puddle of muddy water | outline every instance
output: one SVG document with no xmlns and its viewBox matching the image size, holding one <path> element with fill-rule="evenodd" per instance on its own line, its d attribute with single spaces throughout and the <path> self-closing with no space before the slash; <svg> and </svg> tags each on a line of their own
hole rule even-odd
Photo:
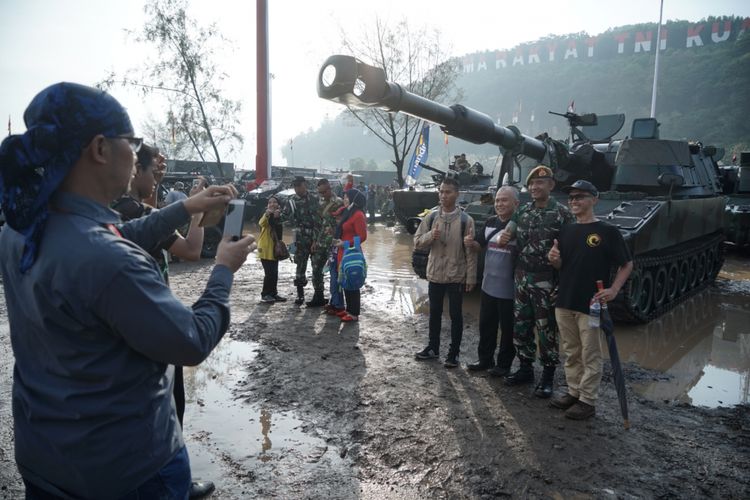
<svg viewBox="0 0 750 500">
<path fill-rule="evenodd" d="M 646 325 L 617 325 L 615 330 L 621 359 L 664 374 L 661 379 L 633 385 L 638 392 L 649 399 L 687 402 L 694 405 L 712 407 L 750 403 L 750 258 L 741 254 L 729 254 L 716 285 L 683 303 L 662 317 Z M 428 312 L 427 281 L 416 278 L 411 267 L 412 237 L 401 229 L 370 225 L 365 250 L 368 260 L 368 282 L 389 289 L 387 308 L 406 314 L 424 314 Z M 464 312 L 476 324 L 479 307 L 479 292 L 474 292 L 464 298 Z M 607 357 L 606 347 L 602 353 Z"/>
<path fill-rule="evenodd" d="M 246 376 L 245 368 L 256 356 L 257 345 L 225 338 L 213 352 L 209 358 L 197 367 L 184 369 L 187 408 L 185 416 L 185 437 L 190 455 L 192 472 L 195 479 L 213 480 L 220 488 L 239 492 L 251 482 L 263 479 L 265 472 L 270 474 L 285 461 L 313 457 L 325 453 L 326 444 L 323 440 L 302 432 L 303 422 L 289 413 L 274 412 L 260 404 L 251 404 L 235 397 L 233 392 Z"/>
</svg>

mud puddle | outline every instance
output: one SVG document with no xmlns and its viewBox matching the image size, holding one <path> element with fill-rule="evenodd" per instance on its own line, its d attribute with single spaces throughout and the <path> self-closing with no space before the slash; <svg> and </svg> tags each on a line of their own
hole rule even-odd
<svg viewBox="0 0 750 500">
<path fill-rule="evenodd" d="M 657 376 L 641 381 L 635 380 L 633 386 L 638 393 L 651 400 L 678 402 L 707 407 L 729 406 L 750 403 L 750 257 L 739 253 L 730 253 L 715 285 L 672 310 L 662 317 L 646 325 L 617 324 L 615 330 L 622 361 L 658 372 Z M 412 237 L 398 229 L 371 225 L 366 248 L 368 259 L 368 281 L 390 288 L 390 299 L 395 301 L 398 312 L 405 314 L 428 313 L 427 281 L 416 279 L 411 267 Z M 464 297 L 464 309 L 469 325 L 477 323 L 479 308 L 479 293 L 475 292 Z M 608 358 L 605 347 L 602 354 Z"/>
<path fill-rule="evenodd" d="M 303 432 L 304 423 L 287 412 L 274 412 L 260 404 L 252 404 L 236 397 L 235 390 L 244 378 L 244 367 L 256 357 L 256 345 L 225 339 L 205 362 L 197 367 L 185 369 L 186 398 L 187 404 L 185 435 L 191 458 L 191 465 L 194 479 L 211 479 L 220 487 L 219 496 L 227 499 L 225 489 L 239 490 L 241 496 L 250 492 L 241 490 L 251 483 L 257 483 L 257 488 L 262 489 L 264 477 L 276 474 L 277 467 L 288 468 L 288 462 L 318 458 L 327 451 L 326 442 Z"/>
</svg>

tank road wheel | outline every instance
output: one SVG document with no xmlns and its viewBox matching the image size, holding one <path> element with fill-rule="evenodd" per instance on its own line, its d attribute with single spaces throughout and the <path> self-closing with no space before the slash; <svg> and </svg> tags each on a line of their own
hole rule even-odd
<svg viewBox="0 0 750 500">
<path fill-rule="evenodd" d="M 654 289 L 654 279 L 651 271 L 645 270 L 642 274 L 640 292 L 638 295 L 637 310 L 644 317 L 648 315 L 652 307 L 652 301 Z"/>
<path fill-rule="evenodd" d="M 679 268 L 677 263 L 671 263 L 668 268 L 667 273 L 667 299 L 670 303 L 679 295 Z"/>
<path fill-rule="evenodd" d="M 695 288 L 695 286 L 698 282 L 698 257 L 695 255 L 693 255 L 688 262 L 688 267 L 690 276 L 690 280 L 688 282 L 688 288 Z"/>
<path fill-rule="evenodd" d="M 697 268 L 696 275 L 697 273 L 696 280 L 696 285 L 704 281 L 706 275 L 707 265 L 706 258 L 706 254 L 707 253 L 703 252 L 697 256 L 698 260 Z"/>
<path fill-rule="evenodd" d="M 706 276 L 709 281 L 713 281 L 716 277 L 720 271 L 722 263 L 721 254 L 721 250 L 715 247 L 708 249 L 707 254 L 707 269 Z"/>
<path fill-rule="evenodd" d="M 631 310 L 639 310 L 638 304 L 639 305 L 642 283 L 642 274 L 640 268 L 632 272 L 627 283 L 627 288 L 628 308 Z"/>
<path fill-rule="evenodd" d="M 659 266 L 655 274 L 653 292 L 653 303 L 655 308 L 660 307 L 666 301 L 668 284 L 668 276 L 666 266 Z"/>
<path fill-rule="evenodd" d="M 689 286 L 690 278 L 689 265 L 687 259 L 683 259 L 679 261 L 678 282 L 678 295 L 683 295 L 687 290 Z"/>
</svg>

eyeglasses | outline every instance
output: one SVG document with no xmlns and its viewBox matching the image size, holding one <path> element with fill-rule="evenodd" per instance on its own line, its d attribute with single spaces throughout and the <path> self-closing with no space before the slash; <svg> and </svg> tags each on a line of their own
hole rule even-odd
<svg viewBox="0 0 750 500">
<path fill-rule="evenodd" d="M 568 201 L 581 201 L 587 198 L 592 198 L 593 196 L 592 195 L 580 194 L 574 194 L 576 195 L 571 195 L 568 197 Z"/>
<path fill-rule="evenodd" d="M 137 153 L 141 148 L 143 144 L 143 139 L 138 137 L 124 136 L 116 136 L 112 137 L 109 137 L 109 139 L 123 139 L 127 141 L 133 153 Z"/>
</svg>

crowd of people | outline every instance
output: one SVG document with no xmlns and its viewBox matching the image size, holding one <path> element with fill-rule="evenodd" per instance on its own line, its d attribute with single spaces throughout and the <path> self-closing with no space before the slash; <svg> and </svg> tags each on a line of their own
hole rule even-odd
<svg viewBox="0 0 750 500">
<path fill-rule="evenodd" d="M 182 434 L 185 406 L 182 367 L 200 364 L 221 340 L 229 325 L 229 297 L 235 273 L 255 248 L 264 271 L 261 301 L 268 304 L 287 301 L 278 292 L 278 263 L 288 255 L 282 242 L 284 222 L 294 228 L 295 304 L 321 308 L 344 323 L 358 322 L 361 311 L 360 289 L 365 268 L 361 244 L 367 240 L 367 212 L 388 194 L 388 187 L 354 187 L 353 176 L 339 199 L 326 179 L 318 180 L 313 194 L 303 176 L 294 179 L 294 194 L 283 206 L 272 196 L 261 219 L 258 243 L 252 235 L 222 239 L 202 296 L 188 308 L 169 289 L 169 255 L 197 261 L 204 236 L 200 221 L 206 213 L 223 210 L 238 193 L 233 186 L 209 186 L 199 178 L 189 194 L 156 209 L 154 188 L 164 171 L 165 157 L 137 137 L 125 108 L 107 92 L 64 82 L 47 87 L 34 98 L 25 111 L 26 133 L 7 137 L 0 147 L 0 199 L 8 224 L 0 233 L 0 262 L 15 360 L 13 402 L 16 461 L 30 499 L 87 498 L 199 498 L 215 489 L 211 482 L 193 482 Z M 593 416 L 601 372 L 599 330 L 587 324 L 589 302 L 613 300 L 633 267 L 619 231 L 592 216 L 598 193 L 593 185 L 581 180 L 569 188 L 569 210 L 549 196 L 554 184 L 551 169 L 539 165 L 526 180 L 533 202 L 519 207 L 517 190 L 503 186 L 495 195 L 495 215 L 477 232 L 473 219 L 456 205 L 459 185 L 452 177 L 442 181 L 439 192 L 440 206 L 424 218 L 414 238 L 414 247 L 429 251 L 427 266 L 430 307 L 428 345 L 415 355 L 419 361 L 439 358 L 443 303 L 448 296 L 451 338 L 444 366 L 457 367 L 463 332 L 462 295 L 476 287 L 478 250 L 485 248 L 477 361 L 468 365 L 469 370 L 488 370 L 511 386 L 533 382 L 537 344 L 543 369 L 535 395 L 551 398 L 555 368 L 559 364 L 558 327 L 562 339 L 568 391 L 551 399 L 552 406 L 566 410 L 566 417 L 581 419 Z M 312 268 L 313 297 L 305 302 L 308 259 Z M 329 299 L 325 295 L 325 267 L 329 268 Z M 519 357 L 519 368 L 511 373 L 513 358 Z M 604 288 L 597 291 L 596 280 L 604 280 Z M 176 230 L 187 225 L 185 236 Z"/>
</svg>

